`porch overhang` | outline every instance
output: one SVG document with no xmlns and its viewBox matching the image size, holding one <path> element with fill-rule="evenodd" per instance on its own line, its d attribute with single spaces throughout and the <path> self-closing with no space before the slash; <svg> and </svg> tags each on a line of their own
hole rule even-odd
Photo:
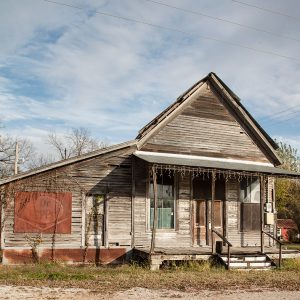
<svg viewBox="0 0 300 300">
<path fill-rule="evenodd" d="M 218 158 L 213 158 L 201 156 L 188 155 L 168 153 L 163 153 L 143 151 L 137 151 L 133 153 L 137 157 L 151 164 L 172 169 L 183 167 L 188 167 L 191 171 L 193 168 L 198 169 L 217 170 L 221 172 L 243 173 L 245 175 L 265 175 L 277 177 L 283 177 L 287 178 L 300 179 L 300 173 L 295 172 L 278 168 L 269 163 L 256 162 L 243 160 L 239 160 Z"/>
</svg>

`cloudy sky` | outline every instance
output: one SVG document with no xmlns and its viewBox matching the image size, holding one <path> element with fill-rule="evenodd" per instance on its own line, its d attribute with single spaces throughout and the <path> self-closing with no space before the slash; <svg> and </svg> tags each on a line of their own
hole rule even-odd
<svg viewBox="0 0 300 300">
<path fill-rule="evenodd" d="M 285 141 L 300 149 L 300 2 L 296 0 L 240 0 L 251 5 L 258 6 L 277 12 L 276 14 L 231 0 L 158 0 L 154 1 L 181 8 L 177 9 L 147 0 L 96 0 L 92 1 L 74 0 L 57 0 L 55 4 L 42 0 L 0 0 L 0 119 L 6 133 L 29 138 L 40 151 L 49 152 L 45 139 L 50 130 L 62 135 L 73 127 L 87 127 L 94 137 L 114 143 L 136 138 L 138 130 L 194 83 L 212 71 L 216 72 L 242 100 L 244 104 L 271 136 Z M 218 18 L 245 25 L 241 26 L 212 18 Z"/>
</svg>

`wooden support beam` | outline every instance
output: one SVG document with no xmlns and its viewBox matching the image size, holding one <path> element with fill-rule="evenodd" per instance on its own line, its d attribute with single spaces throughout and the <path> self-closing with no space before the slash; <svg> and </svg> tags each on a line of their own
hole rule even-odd
<svg viewBox="0 0 300 300">
<path fill-rule="evenodd" d="M 109 207 L 108 196 L 109 198 L 108 192 L 105 196 L 104 201 L 104 245 L 107 249 L 109 245 L 109 227 L 108 223 L 109 221 L 109 217 L 108 213 L 109 211 Z"/>
<path fill-rule="evenodd" d="M 261 236 L 261 253 L 264 253 L 264 232 L 263 234 L 264 228 L 264 211 L 265 193 L 265 178 L 262 174 L 262 176 L 260 176 L 260 212 Z"/>
<path fill-rule="evenodd" d="M 152 253 L 153 255 L 155 251 L 156 233 L 157 226 L 158 220 L 158 214 L 157 212 L 158 208 L 158 204 L 157 185 L 157 176 L 156 171 L 154 165 L 152 168 L 153 190 L 154 198 L 154 208 L 153 217 L 152 234 L 151 239 L 150 256 Z"/>
<path fill-rule="evenodd" d="M 211 198 L 211 232 L 212 254 L 215 254 L 215 236 L 213 231 L 215 228 L 215 188 L 216 174 L 214 170 L 212 173 L 211 190 L 212 193 Z"/>
<path fill-rule="evenodd" d="M 132 156 L 131 162 L 132 182 L 132 186 L 131 205 L 131 247 L 134 248 L 135 246 L 135 225 L 134 227 L 135 221 L 135 159 L 133 155 Z"/>
<path fill-rule="evenodd" d="M 84 192 L 82 192 L 81 195 L 81 206 L 82 212 L 81 233 L 81 247 L 84 248 L 86 244 L 86 196 Z"/>
</svg>

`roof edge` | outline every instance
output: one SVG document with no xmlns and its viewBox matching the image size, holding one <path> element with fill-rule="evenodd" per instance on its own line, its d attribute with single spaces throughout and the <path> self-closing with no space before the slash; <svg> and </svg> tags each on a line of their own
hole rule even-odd
<svg viewBox="0 0 300 300">
<path fill-rule="evenodd" d="M 239 114 L 245 114 L 247 118 L 244 117 L 250 130 L 256 132 L 256 134 L 261 135 L 260 140 L 261 138 L 261 145 L 273 160 L 276 166 L 281 165 L 281 160 L 276 151 L 277 148 L 278 150 L 278 146 L 275 142 L 259 124 L 244 106 L 240 100 L 222 80 L 214 73 L 209 73 L 211 74 L 209 80 L 215 87 L 221 93 L 236 107 L 235 111 Z M 222 86 L 229 95 L 229 98 L 222 89 Z M 230 96 L 232 99 L 231 101 Z M 249 118 L 249 120 L 246 119 Z"/>
<path fill-rule="evenodd" d="M 66 166 L 71 164 L 98 156 L 105 154 L 125 148 L 136 145 L 137 144 L 137 140 L 131 140 L 126 142 L 114 145 L 104 148 L 87 153 L 75 157 L 69 158 L 65 160 L 61 160 L 32 170 L 12 176 L 6 179 L 2 180 L 0 180 L 0 186 L 11 182 L 29 177 L 35 175 L 48 171 L 61 167 Z"/>
</svg>

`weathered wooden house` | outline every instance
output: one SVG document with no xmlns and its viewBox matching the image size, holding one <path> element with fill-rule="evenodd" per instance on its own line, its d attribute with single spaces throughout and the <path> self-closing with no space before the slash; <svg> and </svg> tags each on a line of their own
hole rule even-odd
<svg viewBox="0 0 300 300">
<path fill-rule="evenodd" d="M 33 259 L 51 259 L 79 263 L 83 261 L 101 263 L 121 262 L 130 258 L 133 252 L 141 256 L 150 256 L 153 269 L 158 268 L 161 263 L 166 260 L 206 259 L 216 252 L 223 250 L 227 256 L 222 258 L 224 263 L 234 265 L 234 258 L 240 267 L 254 266 L 257 261 L 263 266 L 269 266 L 267 254 L 278 255 L 276 236 L 276 205 L 274 187 L 274 178 L 279 177 L 297 178 L 298 174 L 277 168 L 281 164 L 276 152 L 277 145 L 246 110 L 237 96 L 214 73 L 210 73 L 180 96 L 176 101 L 142 129 L 135 140 L 62 161 L 12 177 L 1 182 L 1 238 L 2 262 L 6 264 L 29 262 Z M 238 258 L 232 255 L 244 255 Z M 253 257 L 245 256 L 250 253 Z"/>
</svg>

